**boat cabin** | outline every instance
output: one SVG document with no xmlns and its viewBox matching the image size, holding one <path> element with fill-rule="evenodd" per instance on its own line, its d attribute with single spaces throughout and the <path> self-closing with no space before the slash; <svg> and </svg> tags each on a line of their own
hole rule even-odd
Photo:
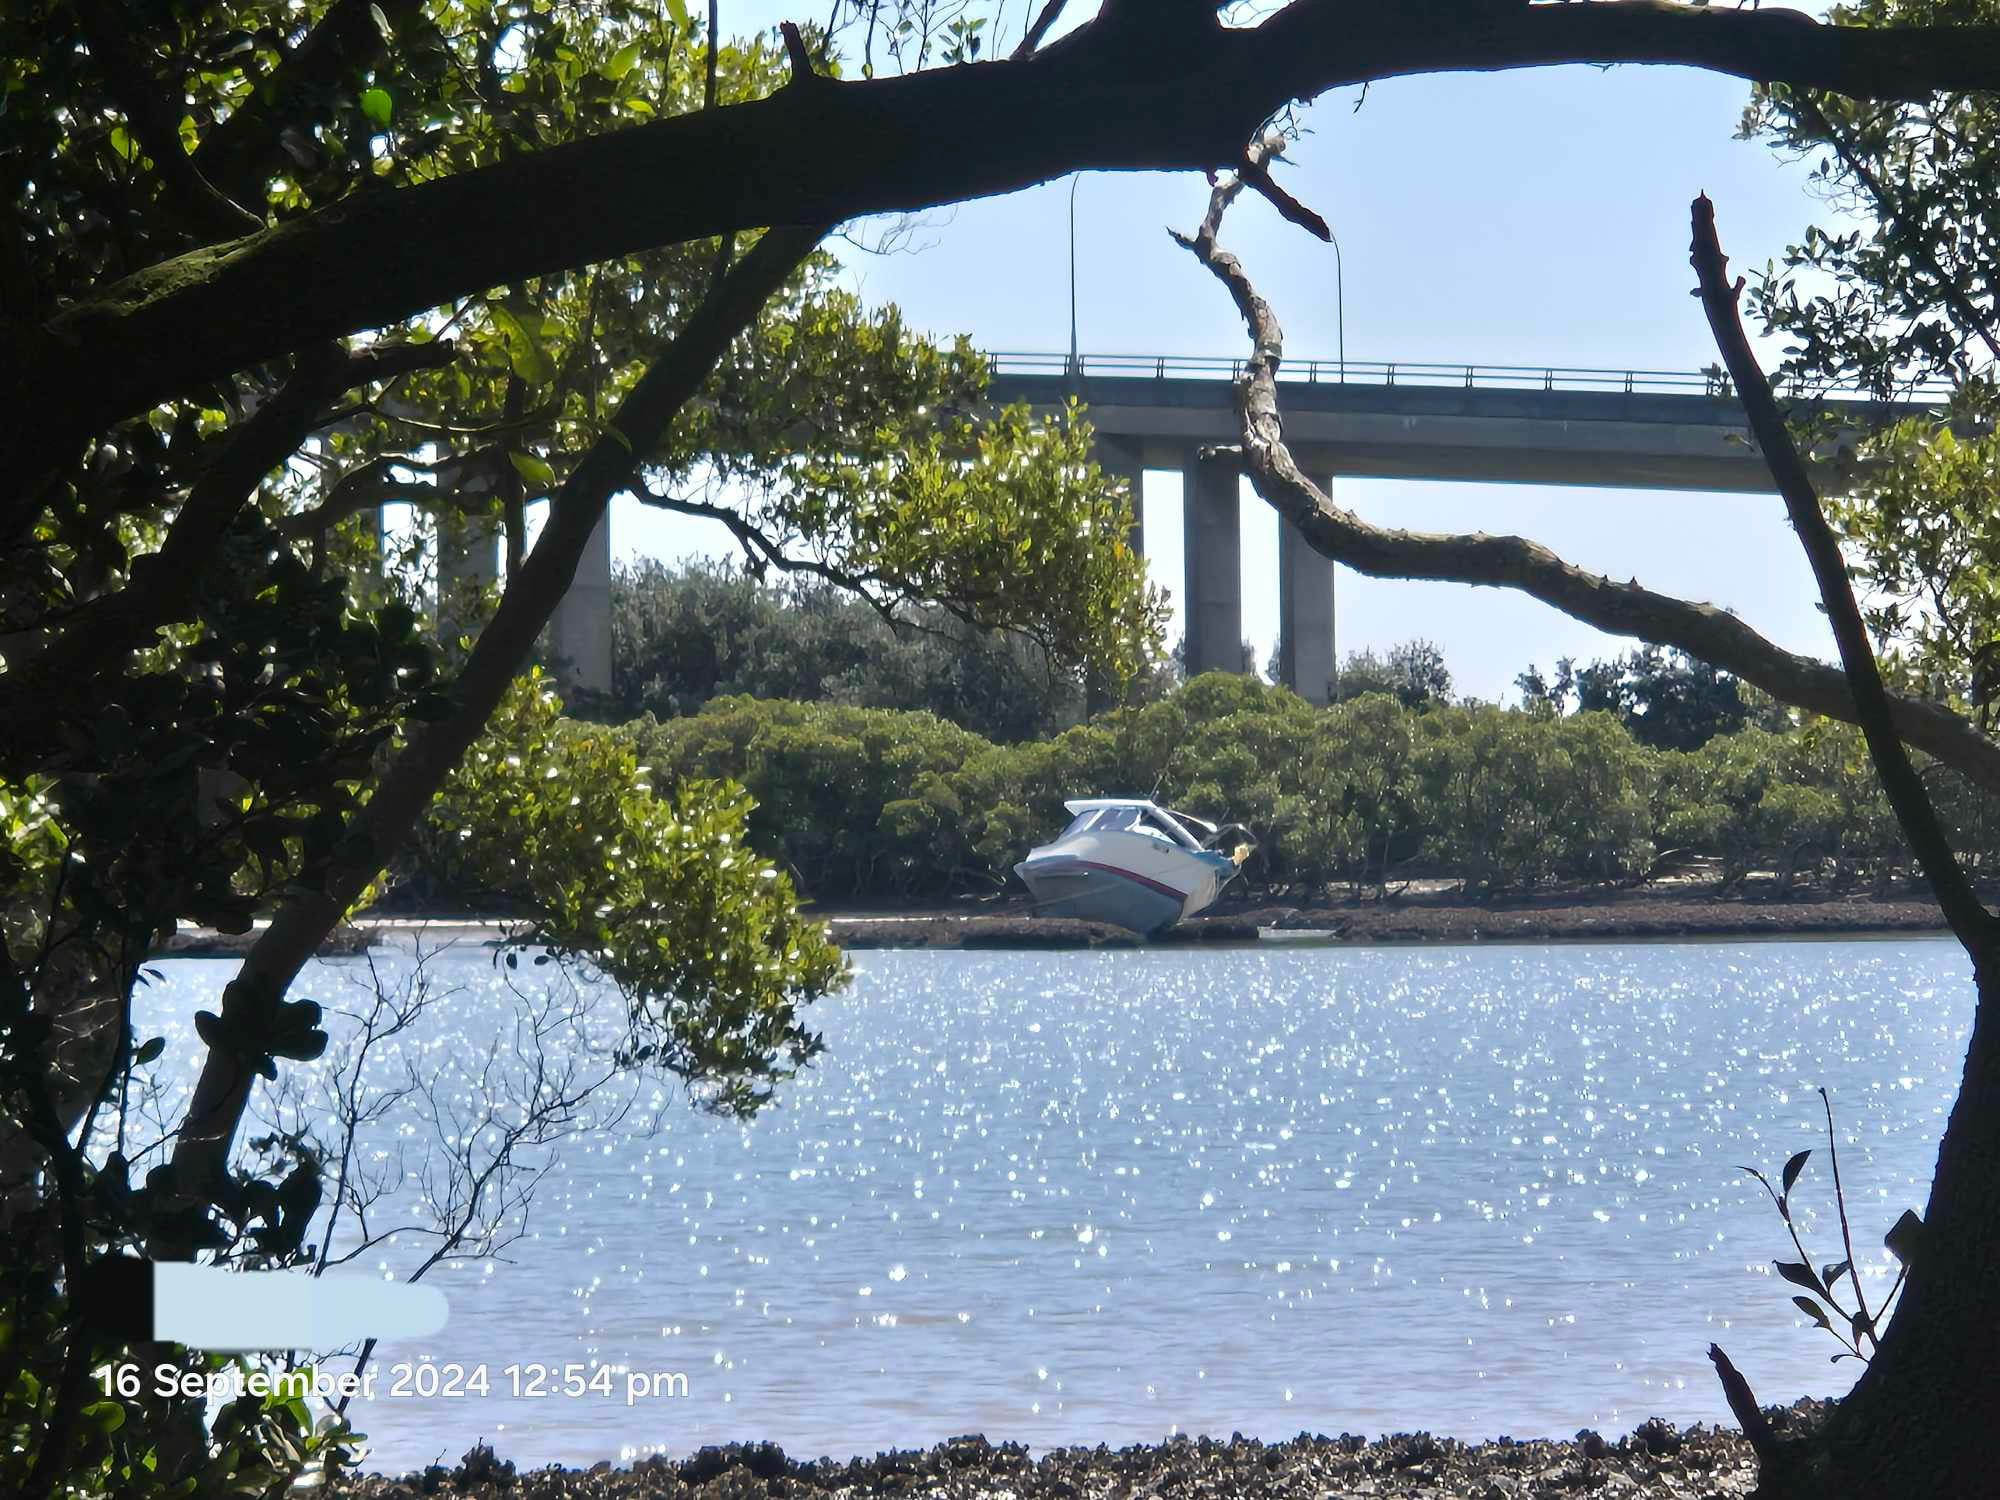
<svg viewBox="0 0 2000 1500">
<path fill-rule="evenodd" d="M 1199 836 L 1182 818 L 1143 799 L 1072 799 L 1063 805 L 1074 817 L 1055 842 L 1086 832 L 1131 832 L 1158 838 L 1179 848 L 1201 850 L 1204 846 Z"/>
</svg>

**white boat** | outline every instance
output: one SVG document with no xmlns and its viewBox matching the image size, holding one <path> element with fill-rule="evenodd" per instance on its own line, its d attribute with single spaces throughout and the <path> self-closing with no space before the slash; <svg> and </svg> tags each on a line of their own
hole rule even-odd
<svg viewBox="0 0 2000 1500">
<path fill-rule="evenodd" d="M 1014 869 L 1032 894 L 1037 914 L 1071 916 L 1110 923 L 1149 935 L 1209 907 L 1238 872 L 1254 845 L 1241 825 L 1218 826 L 1187 814 L 1168 811 L 1145 799 L 1096 798 L 1065 801 L 1073 820 L 1053 842 L 1034 848 Z"/>
</svg>

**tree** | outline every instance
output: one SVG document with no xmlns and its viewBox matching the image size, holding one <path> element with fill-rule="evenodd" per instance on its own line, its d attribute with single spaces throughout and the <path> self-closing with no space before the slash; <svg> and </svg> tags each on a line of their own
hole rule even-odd
<svg viewBox="0 0 2000 1500">
<path fill-rule="evenodd" d="M 1693 205 L 1693 257 L 1710 326 L 1813 569 L 1840 649 L 1843 675 L 1880 781 L 1953 929 L 1972 961 L 1980 996 L 1960 1096 L 1942 1142 L 1930 1203 L 1918 1230 L 1893 1236 L 1908 1272 L 1905 1296 L 1887 1330 L 1861 1329 L 1873 1342 L 1874 1360 L 1823 1434 L 1791 1448 L 1778 1444 L 1743 1379 L 1719 1349 L 1711 1348 L 1725 1392 L 1759 1455 L 1762 1494 L 1888 1496 L 1920 1492 L 1977 1493 L 1989 1469 L 1978 1423 L 2000 1403 L 2000 1380 L 1980 1334 L 2000 1320 L 1990 1268 L 2000 1256 L 2000 1217 L 1990 1165 L 2000 1146 L 2000 922 L 1974 896 L 1900 737 L 1903 726 L 1878 670 L 1839 550 L 1777 401 L 1750 351 L 1715 235 L 1712 207 L 1704 196 Z M 1245 465 L 1257 491 L 1321 553 L 1368 572 L 1438 576 L 1431 558 L 1499 553 L 1519 567 L 1565 567 L 1520 539 L 1425 537 L 1379 529 L 1340 509 L 1299 470 L 1281 435 L 1276 374 L 1283 357 L 1283 332 L 1238 259 L 1217 243 L 1222 217 L 1243 186 L 1241 178 L 1216 185 L 1198 234 L 1175 236 L 1230 293 L 1250 332 L 1253 352 L 1237 391 Z M 1466 806 L 1458 821 L 1476 872 L 1533 854 L 1539 829 L 1514 824 L 1507 809 Z M 1273 144 L 1266 138 L 1250 148 L 1251 175 Z M 1446 765 L 1444 785 L 1461 784 L 1460 766 Z"/>
<path fill-rule="evenodd" d="M 2000 31 L 1920 11 L 1886 26 L 1817 25 L 1794 14 L 1630 0 L 1560 6 L 1475 1 L 1357 11 L 1338 0 L 1291 0 L 1251 26 L 1224 26 L 1209 0 L 1105 0 L 1095 18 L 1046 47 L 1049 6 L 1007 60 L 978 64 L 975 33 L 934 31 L 929 5 L 836 4 L 836 22 L 864 22 L 862 79 L 832 78 L 824 33 L 784 29 L 786 83 L 770 88 L 772 55 L 702 39 L 681 4 L 505 9 L 455 0 L 328 0 L 301 13 L 270 0 L 156 8 L 135 24 L 100 0 L 31 0 L 0 15 L 0 203 L 0 475 L 0 724 L 0 781 L 10 833 L 0 1008 L 12 1126 L 0 1158 L 48 1187 L 34 1232 L 60 1241 L 64 1284 L 77 1286 L 95 1249 L 84 1230 L 98 1175 L 50 1093 L 94 1102 L 133 1052 L 123 1007 L 152 934 L 186 916 L 240 923 L 265 902 L 273 915 L 204 1035 L 209 1059 L 144 1230 L 155 1248 L 191 1249 L 219 1194 L 251 1078 L 325 1044 L 309 1002 L 287 998 L 305 958 L 364 893 L 507 701 L 612 494 L 633 491 L 731 526 L 749 556 L 1019 628 L 1039 627 L 1058 657 L 1131 665 L 1156 622 L 1077 424 L 1031 436 L 1018 415 L 976 422 L 944 401 L 911 423 L 861 389 L 819 405 L 853 335 L 869 369 L 945 387 L 952 361 L 910 349 L 891 319 L 850 317 L 811 288 L 813 246 L 840 219 L 993 193 L 1084 168 L 1241 168 L 1289 218 L 1323 231 L 1240 144 L 1293 98 L 1410 71 L 1588 62 L 1684 63 L 1866 98 L 1917 98 L 2000 83 Z M 440 671 L 402 606 L 349 591 L 344 571 L 362 540 L 332 525 L 378 481 L 409 489 L 424 453 L 369 446 L 408 417 L 403 389 L 431 383 L 474 415 L 449 486 L 510 532 L 522 501 L 548 495 L 549 517 L 463 661 Z M 1654 633 L 1803 706 L 1853 716 L 1847 682 L 1678 601 L 1614 586 L 1517 547 L 1480 544 L 1449 564 L 1481 581 L 1516 581 L 1612 628 Z M 59 1377 L 9 1408 L 21 1493 L 47 1495 L 74 1459 L 146 1471 L 133 1440 L 79 1428 L 92 1345 L 48 1284 L 36 1283 L 32 1337 L 64 1352 Z M 1898 699 L 1898 731 L 1999 786 L 2000 755 L 1949 710 Z M 780 476 L 745 500 L 683 486 L 715 472 Z M 890 76 L 874 77 L 874 21 L 896 40 Z M 586 268 L 641 294 L 622 306 Z M 759 425 L 805 408 L 799 431 Z"/>
<path fill-rule="evenodd" d="M 1579 669 L 1571 658 L 1559 659 L 1552 682 L 1533 666 L 1515 680 L 1527 706 L 1541 705 L 1559 714 L 1572 697 L 1578 712 L 1603 711 L 1616 715 L 1640 741 L 1657 749 L 1696 749 L 1716 735 L 1734 734 L 1752 722 L 1758 710 L 1745 700 L 1741 683 L 1729 674 L 1682 651 L 1647 645 L 1614 660 L 1593 662 Z"/>
<path fill-rule="evenodd" d="M 908 603 L 1033 635 L 1062 670 L 1129 671 L 1158 633 L 1115 493 L 1088 461 L 1089 426 L 982 409 L 983 363 L 965 344 L 938 346 L 838 290 L 807 226 L 629 253 L 597 266 L 552 265 L 344 341 L 324 338 L 175 389 L 0 495 L 0 721 L 0 1210 L 10 1328 L 0 1486 L 21 1494 L 248 1483 L 235 1418 L 205 1434 L 198 1401 L 141 1414 L 88 1403 L 88 1372 L 109 1346 L 81 1321 L 79 1292 L 106 1253 L 140 1247 L 159 1257 L 304 1255 L 291 1195 L 237 1145 L 256 1088 L 329 1044 L 318 1002 L 291 994 L 305 961 L 411 839 L 434 804 L 458 841 L 429 855 L 521 916 L 524 940 L 587 962 L 621 988 L 630 1012 L 622 1065 L 684 1078 L 709 1108 L 747 1114 L 817 1048 L 802 1011 L 846 972 L 781 873 L 739 858 L 748 802 L 730 786 L 642 783 L 628 748 L 559 725 L 552 699 L 525 667 L 613 491 L 728 524 L 753 567 L 840 581 L 886 610 Z M 250 3 L 162 14 L 137 27 L 88 0 L 8 12 L 0 156 L 11 176 L 0 245 L 9 369 L 59 305 L 74 308 L 134 266 L 169 263 L 265 219 L 285 224 L 597 135 L 648 114 L 698 111 L 770 86 L 775 60 L 626 4 L 516 16 L 479 7 L 331 4 L 300 39 L 288 8 Z M 124 1154 L 124 1086 L 159 1053 L 131 1034 L 131 999 L 151 947 L 183 920 L 243 931 L 270 914 L 217 1012 L 197 1017 L 202 1067 L 184 1118 L 138 1158 Z M 453 585 L 452 539 L 497 550 L 508 553 L 489 620 Z M 423 511 L 440 555 L 385 556 L 373 514 L 391 499 Z M 273 1428 L 259 1487 L 311 1452 Z M 527 507 L 545 497 L 550 513 L 530 550 Z M 441 639 L 419 616 L 434 595 Z"/>
<path fill-rule="evenodd" d="M 1407 709 L 1450 702 L 1452 679 L 1438 647 L 1428 640 L 1415 639 L 1392 646 L 1383 658 L 1368 650 L 1349 653 L 1335 679 L 1335 701 L 1343 701 L 1372 693 L 1389 693 Z"/>
<path fill-rule="evenodd" d="M 674 570 L 651 561 L 613 575 L 614 694 L 605 714 L 628 717 L 648 712 L 665 718 L 693 712 L 712 698 L 735 695 L 929 711 L 990 738 L 1012 741 L 1051 734 L 1083 717 L 1084 689 L 1074 673 L 1063 673 L 1032 640 L 981 630 L 934 606 L 893 620 L 863 600 L 819 579 L 762 584 L 732 564 L 693 563 Z M 1158 694 L 1150 684 L 1135 684 L 1128 696 Z"/>
</svg>

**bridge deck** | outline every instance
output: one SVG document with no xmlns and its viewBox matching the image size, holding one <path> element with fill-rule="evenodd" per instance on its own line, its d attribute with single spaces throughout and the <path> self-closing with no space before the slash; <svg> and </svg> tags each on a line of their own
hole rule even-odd
<svg viewBox="0 0 2000 1500">
<path fill-rule="evenodd" d="M 1769 493 L 1769 473 L 1749 437 L 1740 406 L 1713 373 L 1505 370 L 1500 367 L 1345 365 L 1321 361 L 1287 365 L 1280 403 L 1293 453 L 1308 471 L 1331 475 Z M 1182 468 L 1192 448 L 1238 441 L 1229 362 L 1093 357 L 1074 378 L 1062 356 L 996 356 L 990 389 L 993 399 L 1051 410 L 1077 390 L 1099 435 L 1136 449 L 1146 467 Z M 1843 444 L 1868 428 L 1930 407 L 1837 397 L 1814 403 L 1840 417 Z"/>
</svg>

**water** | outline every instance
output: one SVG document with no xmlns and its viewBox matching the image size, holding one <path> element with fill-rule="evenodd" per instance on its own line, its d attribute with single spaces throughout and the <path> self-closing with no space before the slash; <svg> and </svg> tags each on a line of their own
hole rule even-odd
<svg viewBox="0 0 2000 1500">
<path fill-rule="evenodd" d="M 1857 1251 L 1876 1299 L 1891 1277 L 1879 1236 L 1905 1207 L 1922 1205 L 1972 1014 L 1966 961 L 1944 941 L 1483 948 L 1182 950 L 1063 954 L 863 953 L 854 989 L 818 1007 L 826 1055 L 749 1126 L 698 1116 L 675 1088 L 643 1092 L 619 1128 L 567 1142 L 505 1261 L 446 1261 L 430 1276 L 452 1299 L 451 1326 L 423 1347 L 383 1347 L 381 1369 L 428 1357 L 486 1371 L 491 1395 L 377 1396 L 356 1411 L 378 1467 L 394 1471 L 457 1455 L 482 1436 L 521 1463 L 584 1463 L 728 1440 L 772 1439 L 798 1455 L 865 1453 L 975 1431 L 1037 1445 L 1154 1440 L 1171 1433 L 1428 1430 L 1470 1438 L 1625 1430 L 1655 1412 L 1680 1423 L 1727 1418 L 1703 1351 L 1721 1341 L 1767 1402 L 1842 1391 L 1858 1368 L 1796 1314 L 1769 1260 L 1793 1255 L 1768 1200 L 1736 1163 L 1776 1170 L 1793 1150 L 1816 1147 L 1798 1193 L 1809 1251 L 1820 1264 L 1839 1258 L 1816 1085 L 1833 1090 Z M 473 1071 L 516 1003 L 488 956 L 465 955 L 439 969 L 461 988 L 409 1036 L 424 1079 Z M 147 1001 L 155 1016 L 185 1017 L 219 993 L 228 965 L 170 962 Z M 514 1396 L 507 1366 L 616 1366 L 610 1394 Z M 357 1157 L 416 1172 L 424 1129 L 383 1121 Z M 407 1275 L 430 1242 L 405 1234 L 355 1266 Z M 355 966 L 322 967 L 305 993 L 351 1006 Z M 627 1405 L 625 1373 L 686 1376 L 685 1396 L 664 1380 Z"/>
</svg>

